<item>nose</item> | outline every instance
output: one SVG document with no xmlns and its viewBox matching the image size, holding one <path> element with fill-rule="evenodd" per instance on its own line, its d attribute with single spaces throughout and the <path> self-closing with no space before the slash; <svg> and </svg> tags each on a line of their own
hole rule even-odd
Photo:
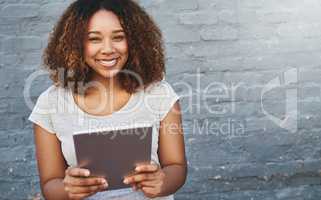
<svg viewBox="0 0 321 200">
<path fill-rule="evenodd" d="M 101 49 L 101 53 L 106 54 L 112 53 L 114 52 L 114 48 L 112 42 L 110 40 L 106 39 L 102 44 Z"/>
</svg>

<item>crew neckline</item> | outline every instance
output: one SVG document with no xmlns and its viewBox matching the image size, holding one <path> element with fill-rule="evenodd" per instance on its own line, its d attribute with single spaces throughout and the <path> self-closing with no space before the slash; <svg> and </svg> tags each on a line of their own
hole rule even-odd
<svg viewBox="0 0 321 200">
<path fill-rule="evenodd" d="M 71 89 L 68 90 L 68 95 L 74 107 L 76 107 L 77 111 L 84 115 L 85 115 L 92 118 L 109 118 L 113 116 L 122 112 L 128 108 L 133 100 L 136 93 L 133 93 L 131 94 L 129 99 L 124 106 L 122 106 L 119 110 L 115 111 L 110 114 L 106 115 L 94 115 L 89 113 L 85 111 L 81 108 L 80 108 L 76 102 L 72 93 Z"/>
</svg>

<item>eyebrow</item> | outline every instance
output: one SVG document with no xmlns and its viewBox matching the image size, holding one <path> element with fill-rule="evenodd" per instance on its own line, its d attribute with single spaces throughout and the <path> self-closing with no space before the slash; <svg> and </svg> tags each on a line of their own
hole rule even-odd
<svg viewBox="0 0 321 200">
<path fill-rule="evenodd" d="M 98 31 L 90 31 L 89 30 L 88 35 L 91 34 L 102 34 Z M 125 32 L 123 31 L 125 30 L 120 29 L 112 31 L 112 33 L 116 33 Z"/>
</svg>

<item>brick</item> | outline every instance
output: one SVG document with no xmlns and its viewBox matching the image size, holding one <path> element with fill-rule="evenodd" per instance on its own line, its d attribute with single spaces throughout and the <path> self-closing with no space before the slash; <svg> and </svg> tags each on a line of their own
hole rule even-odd
<svg viewBox="0 0 321 200">
<path fill-rule="evenodd" d="M 164 29 L 163 30 L 164 38 L 165 42 L 170 43 L 178 43 L 195 42 L 200 40 L 200 36 L 198 32 L 197 33 L 198 28 L 197 27 L 193 27 L 191 28 L 179 26 L 174 26 L 176 27 L 168 27 Z"/>
<path fill-rule="evenodd" d="M 239 1 L 237 0 L 224 1 L 218 0 L 198 0 L 199 9 L 204 10 L 213 10 L 218 11 L 226 9 L 234 9 L 238 7 Z"/>
<path fill-rule="evenodd" d="M 197 59 L 193 60 L 186 58 L 187 59 L 181 58 L 173 58 L 171 59 L 167 59 L 166 65 L 167 67 L 166 69 L 168 74 L 174 75 L 174 74 L 191 71 L 193 72 L 196 69 L 200 67 L 202 67 L 202 61 Z"/>
<path fill-rule="evenodd" d="M 57 2 L 52 3 L 50 2 L 41 6 L 40 11 L 40 16 L 45 17 L 52 17 L 56 18 L 61 15 L 66 8 L 67 8 L 68 4 L 66 3 L 61 2 L 55 3 Z"/>
<path fill-rule="evenodd" d="M 154 21 L 161 30 L 169 26 L 176 26 L 178 24 L 179 18 L 177 13 L 165 13 L 158 10 L 151 10 L 150 13 L 149 13 Z"/>
<path fill-rule="evenodd" d="M 299 24 L 301 23 L 283 23 L 278 25 L 276 30 L 279 37 L 285 37 L 290 38 L 288 37 L 299 38 L 319 38 L 321 37 L 321 33 L 320 28 L 321 30 L 321 24 L 319 23 Z"/>
<path fill-rule="evenodd" d="M 239 45 L 237 41 L 208 41 L 203 41 L 205 42 L 193 43 L 184 45 L 183 51 L 187 56 L 198 57 L 216 58 L 230 56 L 235 56 L 239 54 L 241 50 L 242 49 L 238 48 Z"/>
<path fill-rule="evenodd" d="M 170 1 L 164 0 L 166 1 L 154 1 L 154 3 L 152 5 L 155 9 L 159 9 L 161 11 L 168 12 L 188 10 L 194 10 L 198 8 L 198 5 L 196 0 L 187 0 L 189 1 L 183 0 Z"/>
<path fill-rule="evenodd" d="M 3 50 L 4 52 L 3 42 L 2 42 L 4 39 L 5 38 L 0 36 L 0 56 L 1 60 L 0 60 L 2 64 L 3 60 L 4 53 Z"/>
<path fill-rule="evenodd" d="M 240 8 L 238 12 L 238 19 L 240 24 L 268 24 L 268 25 L 272 24 L 276 24 L 285 23 L 289 21 L 294 21 L 294 22 L 300 19 L 301 18 L 299 15 L 295 15 L 293 12 L 287 11 L 278 12 L 276 11 L 264 12 L 259 10 L 243 8 Z"/>
<path fill-rule="evenodd" d="M 28 146 L 33 145 L 33 138 L 32 129 L 26 129 L 22 130 L 4 130 L 0 131 L 0 148 L 9 148 L 13 146 L 24 145 L 24 146 Z"/>
<path fill-rule="evenodd" d="M 217 16 L 218 14 L 218 18 L 220 23 L 229 24 L 237 24 L 239 21 L 238 17 L 238 13 L 235 8 L 234 10 L 228 9 L 221 9 L 220 11 L 219 9 Z"/>
<path fill-rule="evenodd" d="M 298 88 L 299 90 L 299 95 L 298 93 L 299 99 L 303 102 L 307 102 L 316 103 L 321 102 L 321 85 L 313 84 L 304 84 Z"/>
<path fill-rule="evenodd" d="M 2 115 L 0 118 L 0 130 L 13 129 L 21 129 L 23 128 L 24 118 L 22 116 L 18 115 Z"/>
<path fill-rule="evenodd" d="M 16 146 L 18 147 L 10 148 L 1 148 L 2 151 L 7 153 L 5 154 L 7 155 L 3 155 L 1 160 L 0 162 L 2 163 L 18 161 L 23 161 L 24 159 L 26 160 L 33 157 L 34 149 L 33 151 L 33 146 Z"/>
<path fill-rule="evenodd" d="M 167 59 L 175 58 L 179 58 L 186 57 L 183 53 L 182 49 L 177 45 L 173 43 L 165 43 L 165 54 Z"/>
<path fill-rule="evenodd" d="M 19 33 L 19 30 L 20 22 L 19 18 L 2 18 L 0 22 L 0 35 L 7 36 L 13 35 Z"/>
<path fill-rule="evenodd" d="M 35 4 L 12 4 L 10 5 L 4 6 L 1 10 L 0 15 L 1 17 L 5 17 L 20 18 L 34 17 L 38 16 L 39 8 L 40 8 L 39 5 Z"/>
<path fill-rule="evenodd" d="M 25 159 L 24 160 L 13 162 L 2 163 L 2 166 L 4 170 L 1 173 L 2 177 L 8 176 L 8 179 L 13 178 L 13 179 L 18 177 L 22 179 L 29 179 L 38 175 L 36 161 L 34 160 L 32 161 Z M 28 173 L 25 172 L 28 171 Z"/>
<path fill-rule="evenodd" d="M 303 83 L 314 83 L 318 85 L 320 85 L 320 78 L 319 78 L 321 74 L 321 70 L 315 69 L 307 69 L 303 70 L 304 69 L 300 70 L 299 77 L 299 81 Z"/>
<path fill-rule="evenodd" d="M 34 177 L 33 176 L 31 180 L 13 180 L 3 181 L 3 184 L 1 184 L 1 191 L 3 191 L 2 194 L 3 199 L 14 199 L 18 200 L 27 199 L 32 199 L 34 196 L 35 198 L 37 197 L 37 193 L 39 193 L 39 189 L 34 189 L 37 187 L 39 188 L 39 183 L 36 182 Z"/>
<path fill-rule="evenodd" d="M 204 28 L 200 31 L 201 33 L 201 38 L 206 41 L 209 40 L 234 40 L 238 39 L 239 31 L 235 28 L 230 26 L 226 26 L 220 27 L 221 26 L 217 26 L 213 27 L 208 27 Z"/>
<path fill-rule="evenodd" d="M 254 24 L 243 24 L 245 25 L 241 25 L 239 29 L 239 35 L 240 39 L 248 40 L 251 39 L 269 39 L 273 38 L 278 37 L 277 25 L 274 24 L 267 26 L 263 24 L 262 25 Z"/>
<path fill-rule="evenodd" d="M 195 25 L 199 24 L 204 25 L 202 24 L 208 25 L 217 24 L 218 22 L 218 17 L 212 13 L 210 12 L 201 12 L 197 11 L 199 12 L 184 13 L 179 16 L 179 20 L 181 24 L 191 25 Z"/>
<path fill-rule="evenodd" d="M 5 68 L 13 68 L 17 66 L 18 64 L 19 59 L 17 54 L 3 54 L 1 57 L 1 63 L 4 69 Z"/>
<path fill-rule="evenodd" d="M 140 5 L 144 7 L 145 9 L 152 6 L 153 5 L 153 1 L 147 0 L 139 0 Z"/>
<path fill-rule="evenodd" d="M 25 35 L 40 36 L 46 35 L 52 31 L 54 24 L 53 20 L 47 20 L 38 19 L 34 20 L 24 20 L 20 22 L 19 30 L 25 33 Z"/>
<path fill-rule="evenodd" d="M 2 114 L 6 114 L 8 111 L 8 107 L 9 103 L 8 105 L 8 100 L 3 98 L 1 99 L 0 100 L 0 113 Z"/>
<path fill-rule="evenodd" d="M 2 69 L 0 75 L 0 98 L 3 97 L 22 97 L 23 95 L 23 91 L 25 82 L 25 78 L 30 74 L 30 71 L 21 69 L 19 73 L 16 73 L 17 70 L 15 69 Z"/>
<path fill-rule="evenodd" d="M 268 54 L 287 53 L 295 53 L 305 51 L 318 51 L 320 50 L 320 46 L 315 42 L 315 39 L 310 38 L 298 40 L 296 39 L 287 38 L 282 39 L 272 38 L 273 39 L 265 40 L 243 40 L 239 41 L 238 46 L 240 50 L 242 55 L 248 55 L 248 56 Z"/>
<path fill-rule="evenodd" d="M 299 123 L 299 128 L 302 129 L 307 130 L 311 130 L 315 129 L 317 130 L 321 128 L 319 121 L 321 120 L 320 116 L 318 114 L 306 113 L 301 115 L 300 114 Z M 319 105 L 319 103 L 317 104 L 312 104 L 313 105 Z M 320 137 L 316 138 L 319 139 L 320 139 Z M 311 106 L 311 102 L 310 104 Z"/>
<path fill-rule="evenodd" d="M 12 114 L 27 113 L 31 112 L 31 109 L 27 106 L 23 97 L 19 98 L 11 98 L 9 105 L 8 113 L 9 111 L 11 115 Z"/>
<path fill-rule="evenodd" d="M 42 55 L 38 52 L 34 53 L 33 51 L 32 53 L 28 53 L 20 54 L 19 56 L 18 65 L 24 66 L 24 69 L 38 69 L 42 62 Z"/>
<path fill-rule="evenodd" d="M 235 190 L 211 193 L 197 193 L 197 198 L 208 199 L 219 199 L 223 200 L 234 199 L 253 199 L 255 198 L 268 200 L 281 199 L 307 199 L 312 200 L 315 198 L 319 198 L 320 196 L 319 192 L 320 190 L 316 185 L 312 186 L 304 185 L 302 186 L 292 187 L 278 188 L 271 190 Z M 183 192 L 179 195 L 175 195 L 175 198 L 180 199 L 185 199 L 190 200 L 194 198 L 190 196 L 191 192 L 196 193 L 194 189 L 189 191 Z"/>
<path fill-rule="evenodd" d="M 314 102 L 304 101 L 300 101 L 299 103 L 299 107 L 301 112 L 300 113 L 304 115 L 313 115 L 317 117 L 318 117 L 318 114 L 320 110 L 321 112 L 321 108 L 317 106 L 321 103 L 319 102 Z M 306 120 L 310 120 L 309 118 Z"/>
<path fill-rule="evenodd" d="M 210 0 L 212 1 L 206 0 L 197 0 L 198 4 L 198 8 L 201 10 L 210 10 L 215 9 L 217 5 L 218 5 L 220 1 L 218 0 Z"/>
<path fill-rule="evenodd" d="M 255 70 L 259 71 L 264 70 L 271 70 L 284 69 L 293 67 L 297 67 L 299 68 L 303 67 L 314 66 L 321 58 L 318 52 L 307 53 L 305 52 L 287 53 L 271 54 L 269 55 L 249 56 L 231 57 L 218 59 L 216 62 L 220 70 L 221 67 L 223 71 L 225 69 L 229 69 L 232 71 Z M 292 59 L 294 57 L 297 59 Z M 232 64 L 225 64 L 230 63 Z M 214 62 L 209 62 L 212 63 Z"/>
<path fill-rule="evenodd" d="M 40 0 L 18 0 L 21 1 L 24 3 L 34 3 L 39 5 L 40 4 L 44 2 Z M 56 0 L 58 1 L 60 0 Z"/>
<path fill-rule="evenodd" d="M 42 47 L 42 42 L 40 37 L 30 36 L 24 36 L 22 37 L 11 37 L 5 40 L 4 43 L 3 47 L 5 52 L 10 53 L 14 53 L 18 52 L 27 51 L 40 50 Z"/>
</svg>

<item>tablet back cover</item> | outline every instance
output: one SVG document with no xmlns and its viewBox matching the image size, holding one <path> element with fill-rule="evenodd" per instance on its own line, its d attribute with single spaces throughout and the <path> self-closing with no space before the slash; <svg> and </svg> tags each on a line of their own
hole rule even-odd
<svg viewBox="0 0 321 200">
<path fill-rule="evenodd" d="M 131 174 L 134 170 L 136 165 L 139 163 L 150 163 L 151 157 L 152 127 L 139 127 L 139 128 L 105 131 L 99 131 L 88 133 L 75 133 L 73 137 L 78 166 L 84 168 L 91 170 L 91 176 L 102 176 L 106 178 L 109 185 L 107 189 L 108 190 L 127 188 L 131 186 L 123 183 L 124 176 Z"/>
</svg>

